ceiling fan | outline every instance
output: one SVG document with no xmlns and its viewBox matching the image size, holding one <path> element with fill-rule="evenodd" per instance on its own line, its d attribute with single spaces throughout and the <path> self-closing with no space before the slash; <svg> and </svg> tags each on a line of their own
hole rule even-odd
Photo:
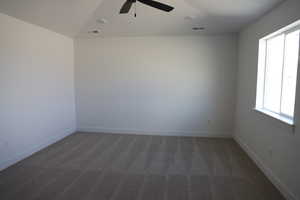
<svg viewBox="0 0 300 200">
<path fill-rule="evenodd" d="M 168 12 L 172 11 L 175 8 L 173 7 L 156 1 L 150 0 L 126 0 L 126 1 L 123 5 L 120 11 L 120 14 L 125 14 L 129 12 L 131 8 L 132 5 L 138 1 L 139 2 L 144 4 L 158 9 L 163 11 Z"/>
</svg>

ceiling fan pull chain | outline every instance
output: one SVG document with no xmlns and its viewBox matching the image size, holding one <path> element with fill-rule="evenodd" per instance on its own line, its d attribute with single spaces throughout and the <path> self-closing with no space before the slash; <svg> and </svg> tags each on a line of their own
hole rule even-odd
<svg viewBox="0 0 300 200">
<path fill-rule="evenodd" d="M 135 4 L 135 11 L 134 15 L 135 19 L 137 17 L 136 10 L 137 12 L 136 2 Z"/>
</svg>

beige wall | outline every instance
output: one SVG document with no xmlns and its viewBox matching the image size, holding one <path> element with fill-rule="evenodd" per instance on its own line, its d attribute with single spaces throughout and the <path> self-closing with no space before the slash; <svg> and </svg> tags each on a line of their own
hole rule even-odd
<svg viewBox="0 0 300 200">
<path fill-rule="evenodd" d="M 153 134 L 168 135 L 223 136 L 231 136 L 233 129 L 233 117 L 235 105 L 235 88 L 237 43 L 235 35 L 225 35 L 221 36 L 167 37 L 142 37 L 83 39 L 75 40 L 76 76 L 76 98 L 78 118 L 77 122 L 79 130 L 108 132 Z"/>
<path fill-rule="evenodd" d="M 264 167 L 265 171 L 273 181 L 289 199 L 300 199 L 300 133 L 299 129 L 300 111 L 300 86 L 297 90 L 296 107 L 296 131 L 293 133 L 293 128 L 277 120 L 256 112 L 253 110 L 255 103 L 256 93 L 256 89 L 258 53 L 258 40 L 262 37 L 271 33 L 295 21 L 300 19 L 300 0 L 288 0 L 254 24 L 248 27 L 240 33 L 239 42 L 239 58 L 237 104 L 236 125 L 235 136 L 241 143 L 248 147 L 249 152 L 259 161 L 260 165 Z M 298 74 L 298 81 L 300 76 Z"/>
<path fill-rule="evenodd" d="M 75 131 L 74 79 L 73 67 L 74 69 L 73 40 L 61 35 L 2 14 L 0 14 L 0 22 L 1 26 L 0 37 L 0 170 L 27 156 Z"/>
</svg>

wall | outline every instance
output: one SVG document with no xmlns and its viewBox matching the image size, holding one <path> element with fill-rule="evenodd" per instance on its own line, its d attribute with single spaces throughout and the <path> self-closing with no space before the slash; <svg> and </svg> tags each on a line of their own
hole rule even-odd
<svg viewBox="0 0 300 200">
<path fill-rule="evenodd" d="M 300 19 L 300 0 L 288 0 L 254 24 L 248 27 L 241 32 L 239 38 L 239 61 L 238 78 L 237 105 L 236 122 L 235 137 L 257 162 L 259 165 L 284 194 L 289 199 L 300 199 L 300 130 L 298 128 L 300 117 L 300 86 L 297 90 L 296 121 L 296 128 L 294 133 L 293 128 L 281 122 L 259 113 L 253 111 L 256 95 L 256 89 L 258 53 L 258 40 L 262 37 L 279 29 L 295 21 Z"/>
<path fill-rule="evenodd" d="M 76 98 L 78 118 L 78 129 L 84 131 L 147 134 L 201 136 L 231 136 L 233 129 L 233 120 L 235 100 L 236 52 L 237 43 L 235 35 L 219 36 L 169 37 L 142 37 L 83 39 L 76 39 L 75 44 L 75 62 Z"/>
<path fill-rule="evenodd" d="M 74 55 L 73 40 L 61 35 L 2 14 L 0 14 L 0 22 L 1 26 L 0 37 L 0 141 L 0 170 L 35 152 L 75 131 L 74 81 Z"/>
</svg>

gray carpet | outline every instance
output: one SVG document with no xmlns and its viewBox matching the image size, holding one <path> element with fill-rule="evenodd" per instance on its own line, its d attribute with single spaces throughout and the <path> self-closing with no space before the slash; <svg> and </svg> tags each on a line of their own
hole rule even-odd
<svg viewBox="0 0 300 200">
<path fill-rule="evenodd" d="M 280 200 L 284 199 L 276 189 L 234 141 L 230 139 L 214 139 L 179 137 L 145 136 L 109 134 L 92 134 L 76 133 L 58 142 L 5 170 L 0 173 L 0 200 L 7 200 Z"/>
</svg>

